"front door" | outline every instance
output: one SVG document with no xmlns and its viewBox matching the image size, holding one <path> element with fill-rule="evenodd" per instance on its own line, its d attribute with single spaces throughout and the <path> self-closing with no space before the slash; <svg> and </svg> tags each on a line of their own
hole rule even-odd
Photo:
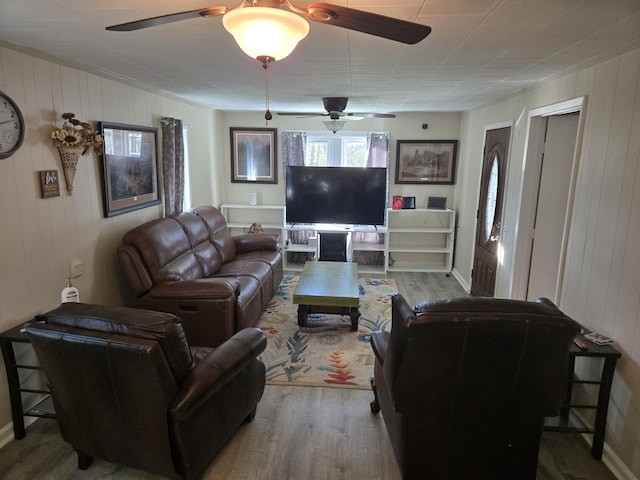
<svg viewBox="0 0 640 480">
<path fill-rule="evenodd" d="M 498 257 L 498 250 L 500 235 L 507 158 L 511 127 L 505 127 L 486 131 L 480 192 L 477 215 L 476 238 L 471 290 L 471 294 L 477 296 L 494 296 Z"/>
</svg>

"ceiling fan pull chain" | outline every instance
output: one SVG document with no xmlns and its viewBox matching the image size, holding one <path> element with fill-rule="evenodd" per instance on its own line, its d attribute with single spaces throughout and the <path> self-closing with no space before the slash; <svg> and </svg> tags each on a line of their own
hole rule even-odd
<svg viewBox="0 0 640 480">
<path fill-rule="evenodd" d="M 271 57 L 267 56 L 260 56 L 256 58 L 262 62 L 263 67 L 264 71 L 265 85 L 265 110 L 266 108 L 265 115 L 266 125 L 268 125 L 268 121 L 272 119 L 272 115 L 269 108 L 270 104 L 269 103 L 269 91 L 268 74 L 268 70 L 269 62 L 275 60 Z"/>
</svg>

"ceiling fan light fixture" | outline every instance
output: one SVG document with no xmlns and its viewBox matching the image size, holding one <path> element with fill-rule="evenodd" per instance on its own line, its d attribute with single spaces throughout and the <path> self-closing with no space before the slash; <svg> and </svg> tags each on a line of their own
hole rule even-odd
<svg viewBox="0 0 640 480">
<path fill-rule="evenodd" d="M 223 17 L 223 24 L 225 28 L 234 38 L 242 50 L 251 58 L 270 57 L 276 61 L 284 58 L 291 54 L 300 40 L 306 37 L 309 31 L 309 25 L 307 21 L 298 15 L 288 11 L 267 7 L 245 7 L 227 12 Z"/>
<path fill-rule="evenodd" d="M 334 134 L 339 131 L 344 127 L 347 122 L 348 121 L 340 120 L 326 120 L 328 121 L 323 121 L 323 123 L 327 129 L 328 130 L 333 132 Z"/>
</svg>

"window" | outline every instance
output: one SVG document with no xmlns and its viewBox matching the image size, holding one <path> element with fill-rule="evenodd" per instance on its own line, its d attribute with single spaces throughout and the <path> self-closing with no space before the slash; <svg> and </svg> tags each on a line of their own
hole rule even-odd
<svg viewBox="0 0 640 480">
<path fill-rule="evenodd" d="M 140 157 L 141 155 L 142 133 L 124 130 L 105 129 L 104 135 L 107 137 L 105 142 L 106 150 L 104 153 L 110 155 L 122 155 L 130 157 Z"/>
<path fill-rule="evenodd" d="M 359 134 L 348 136 L 341 136 L 318 134 L 314 132 L 307 135 L 306 149 L 305 154 L 305 166 L 336 166 L 365 167 L 367 160 L 367 135 L 363 134 Z"/>
</svg>

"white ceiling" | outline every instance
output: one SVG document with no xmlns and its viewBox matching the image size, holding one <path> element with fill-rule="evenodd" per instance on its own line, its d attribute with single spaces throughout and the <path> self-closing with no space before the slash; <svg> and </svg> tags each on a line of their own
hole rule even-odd
<svg viewBox="0 0 640 480">
<path fill-rule="evenodd" d="M 640 0 L 332 0 L 333 3 L 429 25 L 433 33 L 416 45 L 407 45 L 336 27 L 311 22 L 311 31 L 291 56 L 269 67 L 271 111 L 323 111 L 321 96 L 350 96 L 347 112 L 459 111 L 482 105 L 564 72 L 604 60 L 640 47 Z M 164 91 L 219 110 L 264 110 L 264 74 L 260 63 L 243 54 L 222 26 L 221 17 L 195 19 L 133 32 L 107 32 L 105 26 L 161 15 L 216 5 L 235 6 L 238 0 L 0 0 L 0 42 L 83 69 L 106 75 L 148 89 Z M 293 2 L 302 7 L 314 1 Z"/>
</svg>

